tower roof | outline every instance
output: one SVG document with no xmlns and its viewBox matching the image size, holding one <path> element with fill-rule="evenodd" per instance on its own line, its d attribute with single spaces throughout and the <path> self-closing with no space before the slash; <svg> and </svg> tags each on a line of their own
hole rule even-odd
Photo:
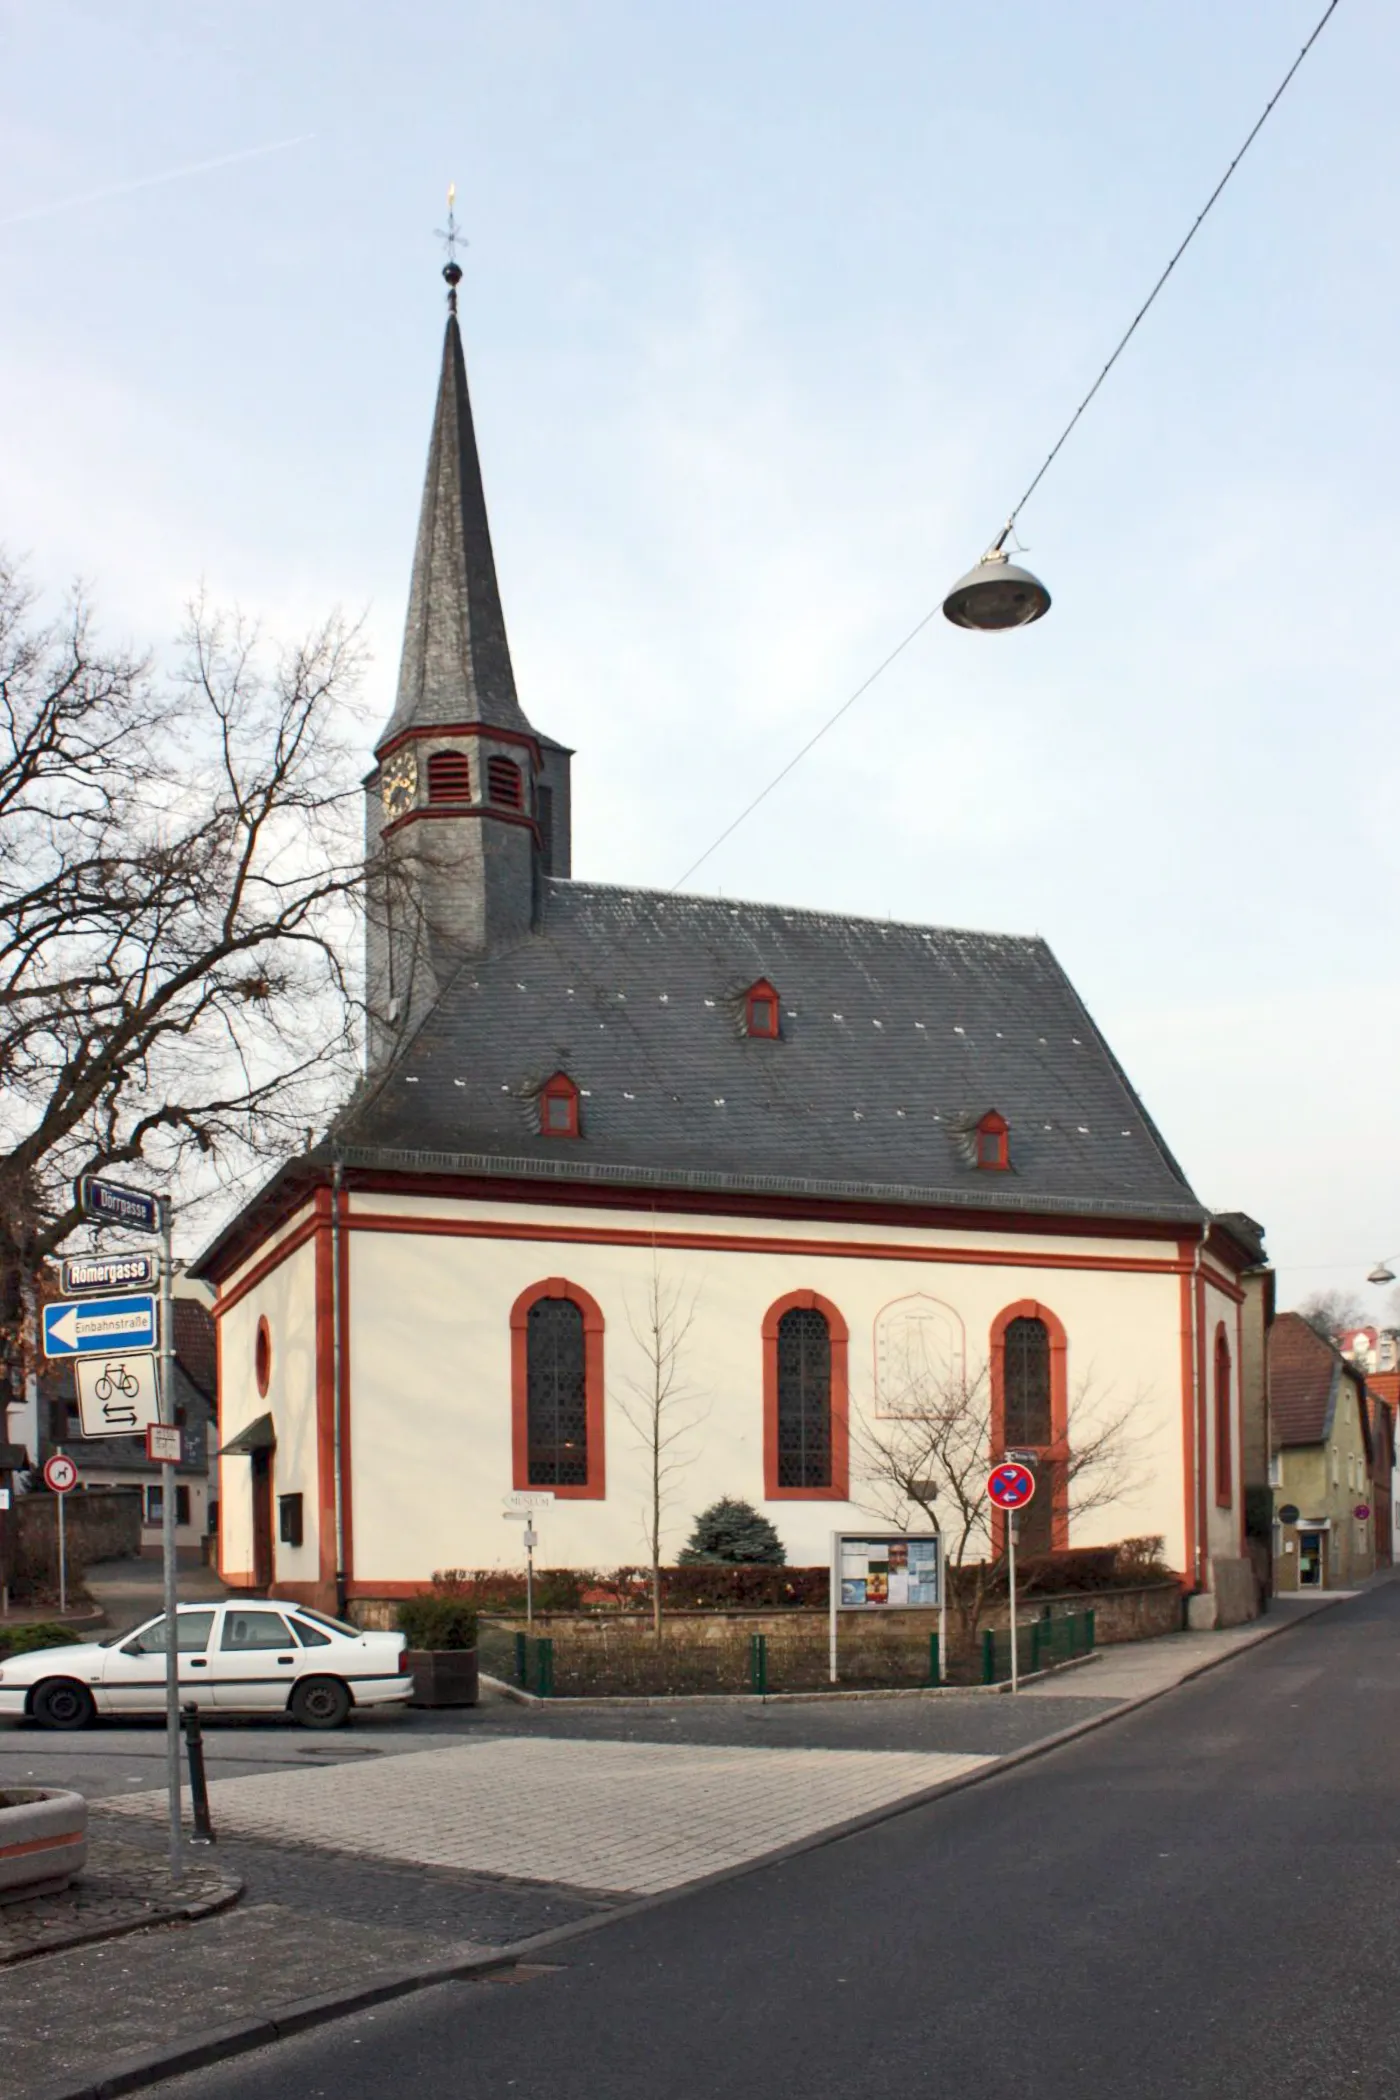
<svg viewBox="0 0 1400 2100">
<path fill-rule="evenodd" d="M 531 727 L 518 703 L 495 567 L 459 326 L 455 310 L 448 317 L 413 568 L 396 704 L 380 744 L 406 730 L 470 722 L 529 732 Z"/>
</svg>

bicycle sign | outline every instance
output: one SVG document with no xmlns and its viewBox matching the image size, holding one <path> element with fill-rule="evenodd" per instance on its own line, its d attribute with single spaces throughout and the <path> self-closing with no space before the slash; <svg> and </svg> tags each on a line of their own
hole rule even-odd
<svg viewBox="0 0 1400 2100">
<path fill-rule="evenodd" d="M 81 1357 L 75 1364 L 83 1437 L 139 1436 L 160 1419 L 158 1376 L 155 1357 L 149 1353 Z"/>
</svg>

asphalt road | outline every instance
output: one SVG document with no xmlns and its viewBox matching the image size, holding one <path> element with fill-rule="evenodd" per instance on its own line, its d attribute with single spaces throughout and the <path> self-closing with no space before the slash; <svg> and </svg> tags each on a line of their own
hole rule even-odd
<svg viewBox="0 0 1400 2100">
<path fill-rule="evenodd" d="M 1279 2093 L 1392 2096 L 1400 2090 L 1400 1792 L 1400 1585 L 1389 1585 L 1329 1612 L 1111 1726 L 969 1790 L 787 1862 L 606 1925 L 549 1955 L 564 1966 L 511 1989 L 449 1984 L 158 2088 L 172 2100 L 379 2100 L 390 2092 L 415 2100 L 701 2100 L 739 2091 L 772 2100 L 869 2100 L 948 2092 L 963 2100 L 1271 2100 Z"/>
</svg>

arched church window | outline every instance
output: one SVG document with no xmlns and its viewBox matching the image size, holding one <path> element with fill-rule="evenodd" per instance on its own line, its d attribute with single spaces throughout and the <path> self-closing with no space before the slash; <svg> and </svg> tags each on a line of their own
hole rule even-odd
<svg viewBox="0 0 1400 2100">
<path fill-rule="evenodd" d="M 512 759 L 494 754 L 487 759 L 487 781 L 488 799 L 494 805 L 519 810 L 523 805 L 523 788 L 520 768 Z"/>
<path fill-rule="evenodd" d="M 810 1291 L 790 1294 L 770 1308 L 763 1325 L 764 1359 L 764 1447 L 766 1496 L 842 1500 L 848 1496 L 847 1327 L 836 1307 Z"/>
<path fill-rule="evenodd" d="M 428 799 L 430 804 L 471 802 L 472 792 L 470 763 L 466 751 L 447 749 L 431 753 L 427 765 Z"/>
<path fill-rule="evenodd" d="M 1049 1446 L 1053 1437 L 1051 1395 L 1050 1338 L 1045 1322 L 1038 1318 L 1019 1317 L 1010 1321 L 1005 1331 L 1003 1369 L 1004 1419 L 1004 1440 L 1006 1448 Z"/>
<path fill-rule="evenodd" d="M 604 1498 L 603 1315 L 595 1300 L 582 1288 L 560 1277 L 532 1285 L 517 1298 L 511 1314 L 512 1344 L 513 1476 L 516 1489 L 547 1488 L 563 1499 Z"/>
</svg>

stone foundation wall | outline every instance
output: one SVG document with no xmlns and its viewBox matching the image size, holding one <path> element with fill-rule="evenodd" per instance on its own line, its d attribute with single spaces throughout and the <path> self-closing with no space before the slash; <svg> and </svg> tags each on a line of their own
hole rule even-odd
<svg viewBox="0 0 1400 2100">
<path fill-rule="evenodd" d="M 65 1500 L 65 1544 L 70 1586 L 80 1579 L 83 1571 L 95 1561 L 138 1556 L 141 1545 L 141 1491 L 135 1487 L 71 1492 Z M 10 1509 L 11 1580 L 17 1592 L 57 1586 L 58 1566 L 56 1497 L 48 1492 L 15 1496 Z"/>
</svg>

